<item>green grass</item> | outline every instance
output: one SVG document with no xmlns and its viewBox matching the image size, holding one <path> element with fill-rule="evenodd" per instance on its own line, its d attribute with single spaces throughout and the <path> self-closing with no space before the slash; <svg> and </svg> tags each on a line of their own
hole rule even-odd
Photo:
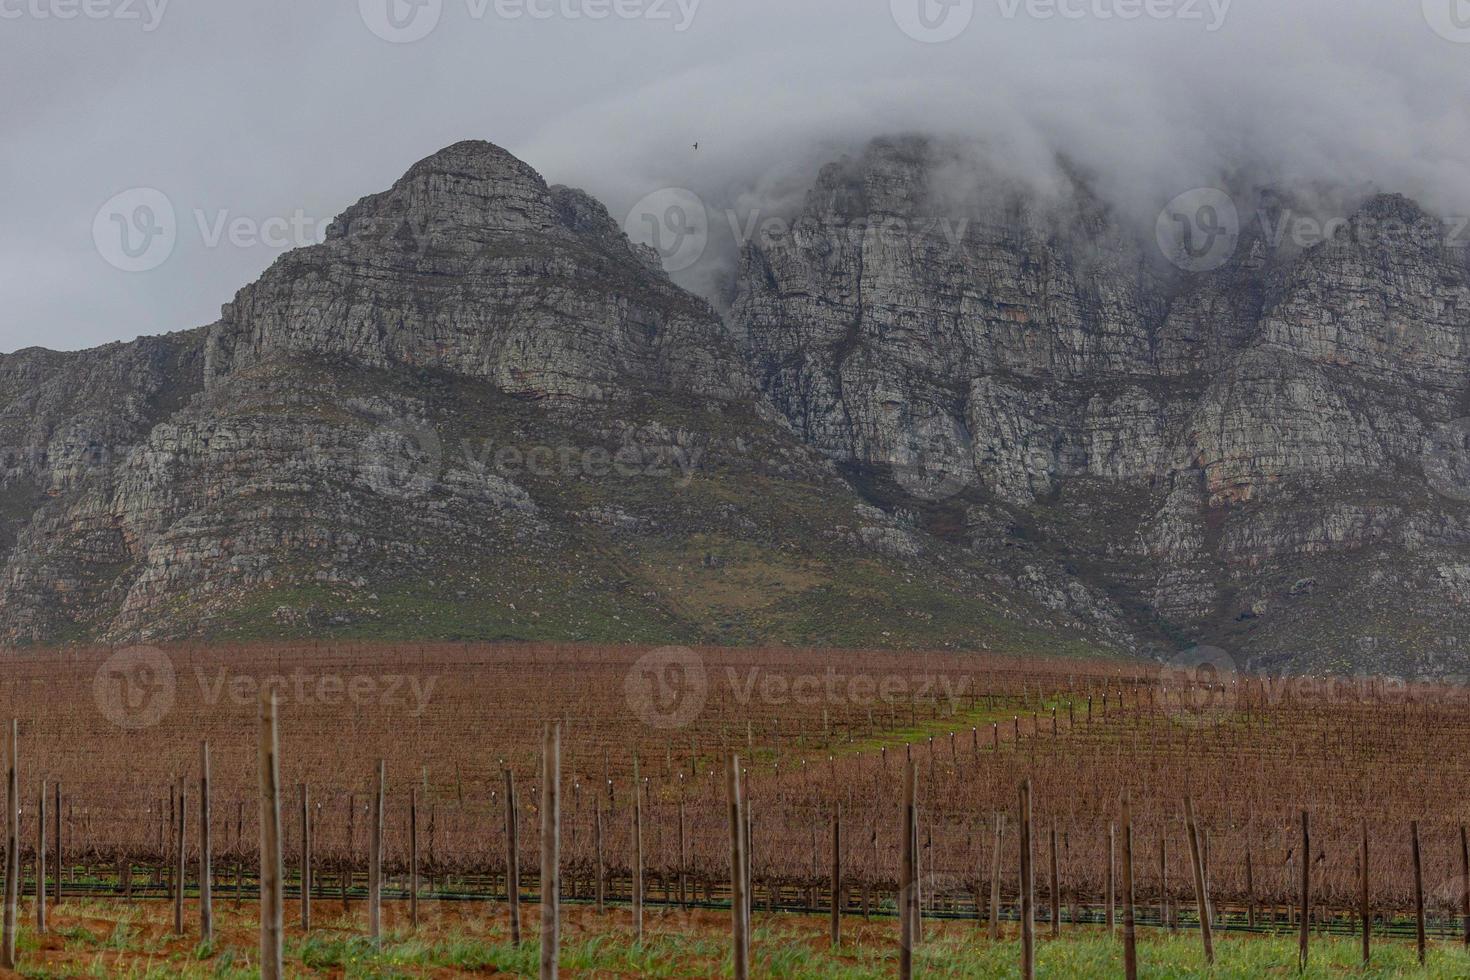
<svg viewBox="0 0 1470 980">
<path fill-rule="evenodd" d="M 1456 944 L 1435 944 L 1421 969 L 1412 942 L 1377 942 L 1371 967 L 1361 968 L 1356 939 L 1313 937 L 1308 969 L 1298 974 L 1295 936 L 1223 936 L 1216 939 L 1216 966 L 1207 970 L 1196 933 L 1166 935 L 1144 930 L 1139 943 L 1140 977 L 1256 980 L 1261 977 L 1461 978 L 1470 976 L 1470 957 Z M 351 978 L 414 977 L 441 973 L 536 975 L 540 951 L 534 940 L 515 948 L 506 941 L 497 922 L 428 939 L 392 931 L 378 946 L 361 936 L 329 931 L 287 941 L 286 958 L 291 975 L 331 974 Z M 752 975 L 764 977 L 857 980 L 894 977 L 899 964 L 895 922 L 850 920 L 845 945 L 836 954 L 826 947 L 820 918 L 780 917 L 762 924 L 755 932 Z M 663 978 L 728 976 L 731 972 L 727 938 L 720 929 L 707 927 L 696 933 L 663 932 L 671 924 L 654 922 L 656 931 L 642 944 L 633 944 L 624 932 L 577 936 L 563 943 L 560 963 L 567 974 Z M 28 977 L 241 978 L 254 976 L 255 950 L 229 946 L 170 953 L 126 944 L 133 931 L 124 924 L 101 942 L 66 940 L 69 951 L 84 945 L 89 953 L 62 973 L 23 963 L 21 974 Z M 930 924 L 931 934 L 915 953 L 916 975 L 935 978 L 1002 978 L 1019 976 L 1020 946 L 1015 940 L 990 943 L 971 923 Z M 1080 930 L 1057 942 L 1042 940 L 1037 945 L 1038 978 L 1112 978 L 1122 975 L 1122 943 L 1092 929 Z M 22 935 L 22 960 L 36 947 Z"/>
</svg>

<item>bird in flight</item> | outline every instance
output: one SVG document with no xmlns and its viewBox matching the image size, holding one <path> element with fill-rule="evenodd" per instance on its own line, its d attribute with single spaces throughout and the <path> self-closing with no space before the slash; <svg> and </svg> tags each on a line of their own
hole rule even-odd
<svg viewBox="0 0 1470 980">
<path fill-rule="evenodd" d="M 692 147 L 694 151 L 698 151 L 700 146 L 699 142 L 695 142 L 692 146 Z"/>
</svg>

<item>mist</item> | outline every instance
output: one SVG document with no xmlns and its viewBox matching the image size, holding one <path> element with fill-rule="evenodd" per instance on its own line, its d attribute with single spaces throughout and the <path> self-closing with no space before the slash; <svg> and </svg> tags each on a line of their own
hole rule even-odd
<svg viewBox="0 0 1470 980">
<path fill-rule="evenodd" d="M 1453 0 L 859 0 L 430 0 L 386 18 L 388 0 L 176 6 L 108 0 L 86 9 L 106 15 L 62 18 L 66 0 L 0 0 L 0 74 L 13 96 L 1 108 L 4 220 L 0 225 L 0 351 L 35 345 L 66 349 L 211 323 L 223 302 L 288 248 L 309 244 L 343 207 L 388 185 L 416 160 L 460 138 L 490 139 L 524 158 L 550 181 L 585 187 L 622 221 L 640 200 L 670 188 L 689 191 L 705 210 L 717 245 L 710 257 L 676 275 L 688 286 L 715 295 L 728 274 L 729 222 L 795 210 L 819 167 L 886 133 L 921 133 L 971 148 L 979 175 L 1017 180 L 1043 194 L 1060 186 L 1059 160 L 1079 168 L 1108 203 L 1146 228 L 1164 204 L 1187 190 L 1236 182 L 1402 192 L 1442 215 L 1470 214 L 1470 22 Z M 131 271 L 97 246 L 94 226 L 105 202 L 140 188 L 160 191 L 176 215 L 176 239 L 164 261 Z"/>
</svg>

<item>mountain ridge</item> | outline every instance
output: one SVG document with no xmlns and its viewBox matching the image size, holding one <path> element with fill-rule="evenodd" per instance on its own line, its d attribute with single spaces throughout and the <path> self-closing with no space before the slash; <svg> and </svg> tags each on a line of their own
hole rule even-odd
<svg viewBox="0 0 1470 980">
<path fill-rule="evenodd" d="M 1413 222 L 1425 213 L 1404 197 L 1372 197 L 1339 237 L 1290 253 L 1249 222 L 1233 257 L 1213 272 L 1182 273 L 1162 263 L 1082 186 L 1047 202 L 990 186 L 1000 203 L 956 233 L 911 220 L 895 238 L 846 234 L 857 220 L 922 218 L 943 160 L 931 142 L 887 139 L 821 172 L 797 221 L 811 234 L 742 250 L 733 303 L 724 316 L 668 280 L 653 250 L 630 242 L 605 207 L 581 191 L 553 185 L 494 144 L 466 140 L 423 159 L 390 187 L 345 209 L 320 244 L 283 255 L 208 327 L 63 355 L 33 349 L 0 356 L 0 433 L 12 448 L 0 473 L 0 639 L 20 643 L 216 636 L 349 635 L 957 646 L 1013 645 L 1165 655 L 1192 642 L 1218 642 L 1247 663 L 1330 669 L 1392 664 L 1439 672 L 1470 661 L 1455 638 L 1470 591 L 1470 514 L 1455 493 L 1453 429 L 1470 377 L 1470 270 L 1453 250 L 1352 234 L 1368 218 Z M 543 474 L 526 468 L 530 453 L 565 461 Z"/>
</svg>

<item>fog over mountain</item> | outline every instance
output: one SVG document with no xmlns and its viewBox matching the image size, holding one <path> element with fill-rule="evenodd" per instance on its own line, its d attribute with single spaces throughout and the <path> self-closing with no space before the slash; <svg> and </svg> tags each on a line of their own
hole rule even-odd
<svg viewBox="0 0 1470 980">
<path fill-rule="evenodd" d="M 960 0 L 956 3 L 862 0 L 700 0 L 498 0 L 435 0 L 413 7 L 400 0 L 195 6 L 117 1 L 76 11 L 54 0 L 9 0 L 0 7 L 0 74 L 13 96 L 1 105 L 4 222 L 0 222 L 0 350 L 37 344 L 68 349 L 211 322 L 236 288 L 290 247 L 318 239 L 331 217 L 432 150 L 467 136 L 495 140 L 554 180 L 587 188 L 618 216 L 661 187 L 688 188 L 724 223 L 794 207 L 817 165 L 884 133 L 921 133 L 960 140 L 985 166 L 1047 187 L 1060 154 L 1141 229 L 1179 192 L 1229 182 L 1401 191 L 1440 213 L 1470 212 L 1470 29 L 1461 28 L 1453 0 L 1385 4 L 1368 0 Z M 137 187 L 159 190 L 176 212 L 176 239 L 165 261 L 144 272 L 124 272 L 101 256 L 92 231 L 105 201 Z M 707 292 L 718 291 L 730 249 L 714 234 L 709 255 L 678 278 Z"/>
</svg>

